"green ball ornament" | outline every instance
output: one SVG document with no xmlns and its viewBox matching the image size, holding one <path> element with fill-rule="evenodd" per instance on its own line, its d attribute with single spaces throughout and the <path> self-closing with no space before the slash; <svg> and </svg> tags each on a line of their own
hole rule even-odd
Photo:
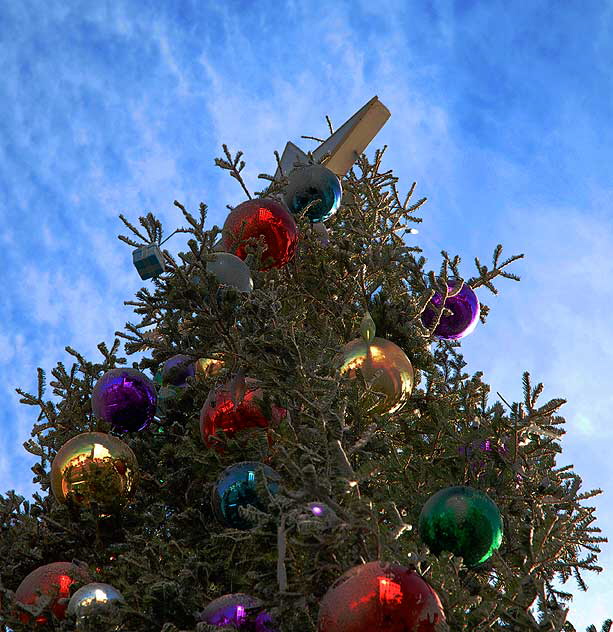
<svg viewBox="0 0 613 632">
<path fill-rule="evenodd" d="M 462 556 L 467 567 L 474 567 L 486 562 L 501 545 L 503 534 L 502 517 L 496 505 L 485 493 L 467 486 L 453 486 L 438 491 L 425 503 L 420 513 L 418 526 L 420 538 L 430 549 L 433 554 L 437 555 L 443 551 L 449 551 L 458 556 Z"/>
</svg>

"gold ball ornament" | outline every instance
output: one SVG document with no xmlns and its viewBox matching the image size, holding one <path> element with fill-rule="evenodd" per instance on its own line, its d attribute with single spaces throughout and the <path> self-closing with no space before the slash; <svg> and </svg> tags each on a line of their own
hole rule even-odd
<svg viewBox="0 0 613 632">
<path fill-rule="evenodd" d="M 340 370 L 340 374 L 346 374 L 354 380 L 357 375 L 357 370 L 361 371 L 366 383 L 370 385 L 374 401 L 368 408 L 369 412 L 377 414 L 394 413 L 400 410 L 411 396 L 414 383 L 414 370 L 411 362 L 402 349 L 394 343 L 386 339 L 375 337 L 374 323 L 367 313 L 361 325 L 362 337 L 349 342 L 343 349 L 342 363 Z"/>
<path fill-rule="evenodd" d="M 89 507 L 92 501 L 107 509 L 117 503 L 123 504 L 132 496 L 138 481 L 138 464 L 135 454 L 128 445 L 119 439 L 106 433 L 89 432 L 77 435 L 65 443 L 58 452 L 53 461 L 51 471 L 51 485 L 53 493 L 58 502 L 65 504 L 71 499 L 79 507 Z"/>
<path fill-rule="evenodd" d="M 204 380 L 207 378 L 213 377 L 220 374 L 224 366 L 223 360 L 216 358 L 201 358 L 196 361 L 196 378 L 200 380 Z"/>
</svg>

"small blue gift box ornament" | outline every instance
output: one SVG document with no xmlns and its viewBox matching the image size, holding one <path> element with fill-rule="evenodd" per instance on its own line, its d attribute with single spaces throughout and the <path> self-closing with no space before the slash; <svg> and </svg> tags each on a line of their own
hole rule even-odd
<svg viewBox="0 0 613 632">
<path fill-rule="evenodd" d="M 158 244 L 151 244 L 138 248 L 133 251 L 133 262 L 142 280 L 150 279 L 159 275 L 165 271 L 164 259 L 162 253 Z"/>
</svg>

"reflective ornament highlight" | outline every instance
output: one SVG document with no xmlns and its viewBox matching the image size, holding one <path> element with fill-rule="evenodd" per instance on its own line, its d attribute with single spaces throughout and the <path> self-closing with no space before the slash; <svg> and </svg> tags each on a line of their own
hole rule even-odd
<svg viewBox="0 0 613 632">
<path fill-rule="evenodd" d="M 365 564 L 356 566 L 346 572 L 334 583 L 321 600 L 318 619 L 318 632 L 435 632 L 438 623 L 446 621 L 440 598 L 424 579 L 415 572 L 400 565 L 375 561 Z"/>
<path fill-rule="evenodd" d="M 265 249 L 262 256 L 260 271 L 265 271 L 270 269 L 283 267 L 294 257 L 298 242 L 298 229 L 294 219 L 283 203 L 271 198 L 247 200 L 234 208 L 227 217 L 223 227 L 224 236 L 220 247 L 244 260 L 247 255 L 245 246 L 248 238 L 264 237 Z"/>
<path fill-rule="evenodd" d="M 60 448 L 54 459 L 51 468 L 51 487 L 54 495 L 58 502 L 65 504 L 71 500 L 80 507 L 89 507 L 92 501 L 107 509 L 124 503 L 133 495 L 139 476 L 138 462 L 134 453 L 129 446 L 119 439 L 108 434 L 97 432 L 81 433 L 68 441 Z"/>
<path fill-rule="evenodd" d="M 209 603 L 199 616 L 200 621 L 219 626 L 233 626 L 240 632 L 276 632 L 271 618 L 263 608 L 261 600 L 243 593 L 235 593 L 220 597 Z"/>
<path fill-rule="evenodd" d="M 375 414 L 394 413 L 400 410 L 411 396 L 414 383 L 414 372 L 411 362 L 402 349 L 392 342 L 375 336 L 370 343 L 360 337 L 350 342 L 344 347 L 342 362 L 340 369 L 341 374 L 347 374 L 351 378 L 355 379 L 358 368 L 362 371 L 365 381 L 371 385 L 372 392 L 370 396 L 372 402 L 367 409 Z"/>
<path fill-rule="evenodd" d="M 462 556 L 467 567 L 474 567 L 486 562 L 501 545 L 503 534 L 502 518 L 496 505 L 485 493 L 467 486 L 453 486 L 441 490 L 433 495 L 424 505 L 419 517 L 419 535 L 435 556 L 444 551 L 449 551 L 458 556 Z"/>
<path fill-rule="evenodd" d="M 480 305 L 475 293 L 469 285 L 464 283 L 461 291 L 455 296 L 446 298 L 444 306 L 452 311 L 451 315 L 442 315 L 439 322 L 432 335 L 438 339 L 453 340 L 461 339 L 474 331 L 480 314 Z M 422 314 L 421 318 L 424 326 L 429 329 L 435 321 L 435 309 L 429 304 Z M 443 298 L 441 294 L 436 292 L 430 303 L 438 309 L 443 304 Z M 448 290 L 454 289 L 459 281 L 449 278 L 448 283 Z"/>
<path fill-rule="evenodd" d="M 223 252 L 210 253 L 214 260 L 206 262 L 207 271 L 214 275 L 220 284 L 236 288 L 240 292 L 250 293 L 253 289 L 253 282 L 250 269 L 244 261 L 234 254 Z"/>
<path fill-rule="evenodd" d="M 267 428 L 278 425 L 285 417 L 287 413 L 286 409 L 275 405 L 271 407 L 272 415 L 270 419 L 266 417 L 260 403 L 264 397 L 264 392 L 258 385 L 256 380 L 249 378 L 244 378 L 244 387 L 237 392 L 234 380 L 211 391 L 201 410 L 200 417 L 200 430 L 203 441 L 207 447 L 216 449 L 223 454 L 223 447 L 214 436 L 222 433 L 231 438 L 238 432 L 247 428 Z"/>
<path fill-rule="evenodd" d="M 187 378 L 195 376 L 195 360 L 187 355 L 177 354 L 166 360 L 163 366 L 162 377 L 162 384 L 168 386 L 183 388 L 187 387 Z"/>
<path fill-rule="evenodd" d="M 326 220 L 336 213 L 341 204 L 342 192 L 341 182 L 336 174 L 324 166 L 319 164 L 298 167 L 291 172 L 288 178 L 288 185 L 284 195 L 284 199 L 290 211 L 295 215 L 302 213 L 309 203 L 318 200 L 307 212 L 307 217 L 313 222 L 321 222 Z"/>
<path fill-rule="evenodd" d="M 74 617 L 77 632 L 97 632 L 102 629 L 109 632 L 119 632 L 122 627 L 122 608 L 125 604 L 125 600 L 120 592 L 109 584 L 94 582 L 81 587 L 74 593 L 69 602 L 67 611 L 69 617 Z"/>
<path fill-rule="evenodd" d="M 38 624 L 44 624 L 49 622 L 51 618 L 51 613 L 58 619 L 64 619 L 70 595 L 70 589 L 73 584 L 81 584 L 90 582 L 91 578 L 88 571 L 84 568 L 70 562 L 56 562 L 39 567 L 27 575 L 20 584 L 15 593 L 15 599 L 26 605 L 39 605 L 40 598 L 37 594 L 37 590 L 44 596 L 48 597 L 52 600 L 39 616 L 34 617 L 34 622 Z M 20 612 L 19 617 L 23 623 L 28 623 L 32 620 L 28 613 Z"/>
<path fill-rule="evenodd" d="M 138 431 L 148 427 L 155 416 L 157 396 L 153 382 L 138 370 L 130 368 L 116 368 L 108 371 L 100 378 L 93 389 L 92 400 L 92 407 L 94 415 L 112 424 L 114 430 L 120 432 Z"/>
<path fill-rule="evenodd" d="M 247 461 L 232 465 L 225 469 L 213 490 L 212 504 L 214 513 L 219 522 L 227 527 L 245 530 L 254 526 L 248 519 L 240 516 L 239 507 L 246 507 L 252 505 L 262 511 L 266 510 L 265 498 L 260 497 L 256 489 L 256 471 L 262 468 L 266 481 L 266 486 L 271 493 L 276 495 L 281 477 L 277 472 L 267 465 L 254 461 Z"/>
</svg>

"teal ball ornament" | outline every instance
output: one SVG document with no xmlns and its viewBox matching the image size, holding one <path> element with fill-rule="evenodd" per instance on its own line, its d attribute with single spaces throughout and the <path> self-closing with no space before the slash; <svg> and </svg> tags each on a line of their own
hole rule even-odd
<svg viewBox="0 0 613 632">
<path fill-rule="evenodd" d="M 338 176 L 325 166 L 317 164 L 298 167 L 291 172 L 288 179 L 288 184 L 284 196 L 284 201 L 291 212 L 295 215 L 301 214 L 312 201 L 313 203 L 306 214 L 312 223 L 321 222 L 326 220 L 336 213 L 341 204 L 342 188 Z"/>
<path fill-rule="evenodd" d="M 266 511 L 266 499 L 261 497 L 257 489 L 256 472 L 262 468 L 268 491 L 273 495 L 277 493 L 281 478 L 279 474 L 270 467 L 260 462 L 248 461 L 234 464 L 225 469 L 219 478 L 213 490 L 212 502 L 214 514 L 221 524 L 227 527 L 245 530 L 254 526 L 251 521 L 240 514 L 239 507 L 246 507 L 250 505 L 261 511 Z"/>
<path fill-rule="evenodd" d="M 454 486 L 443 489 L 432 495 L 424 505 L 419 516 L 418 528 L 420 537 L 433 554 L 437 555 L 443 551 L 449 551 L 458 556 L 462 556 L 467 567 L 479 566 L 488 560 L 501 545 L 503 534 L 503 526 L 501 514 L 497 506 L 485 493 L 467 486 Z"/>
</svg>

